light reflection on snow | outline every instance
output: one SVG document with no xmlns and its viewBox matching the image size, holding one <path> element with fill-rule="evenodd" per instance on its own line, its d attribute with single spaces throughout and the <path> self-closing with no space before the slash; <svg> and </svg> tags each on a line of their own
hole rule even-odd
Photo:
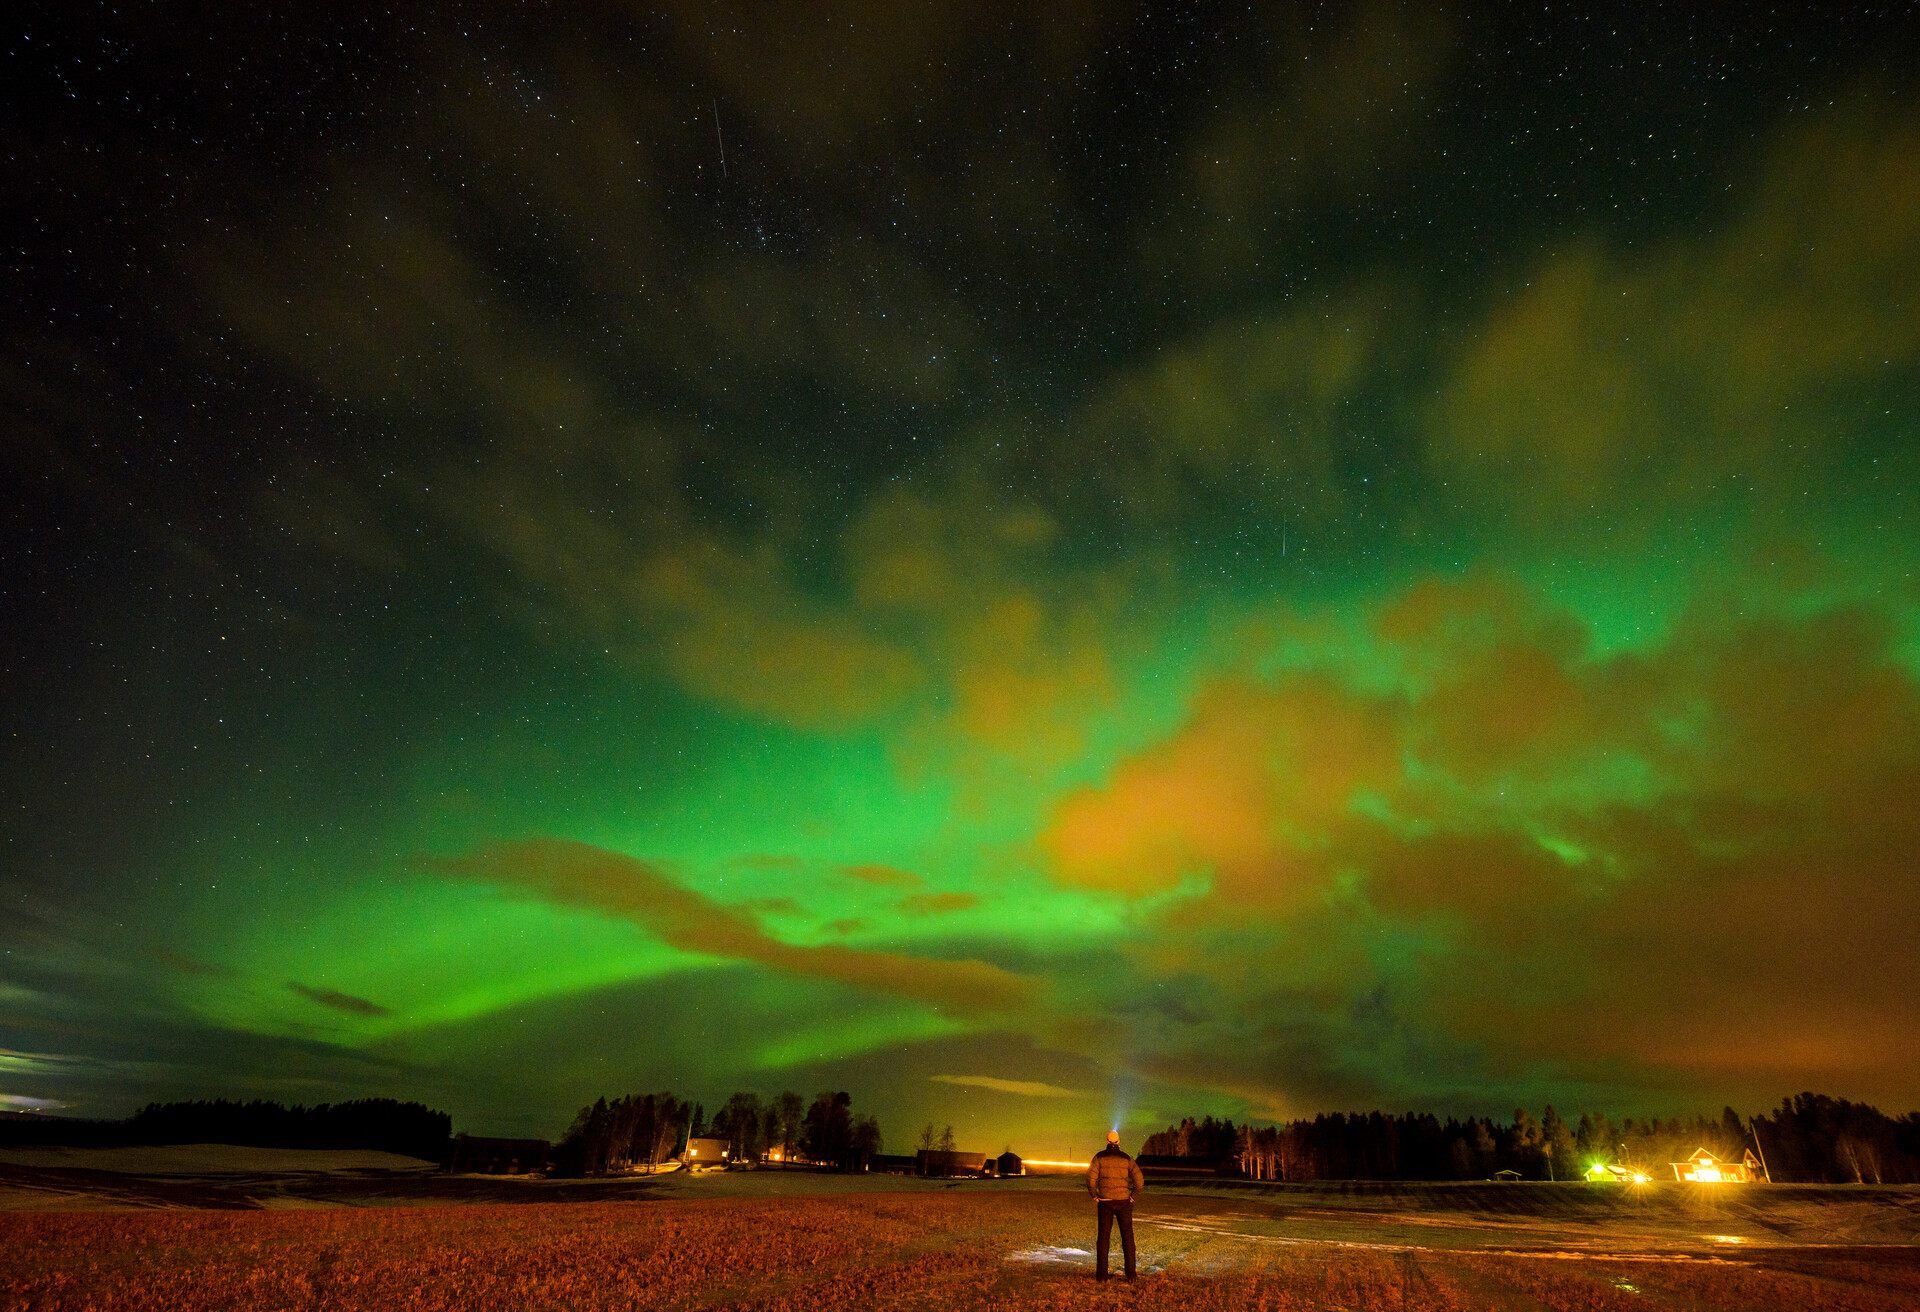
<svg viewBox="0 0 1920 1312">
<path fill-rule="evenodd" d="M 1036 1247 L 1009 1254 L 1008 1261 L 1036 1264 L 1080 1264 L 1092 1261 L 1093 1255 L 1090 1251 L 1071 1247 L 1049 1246 Z"/>
<path fill-rule="evenodd" d="M 1040 1246 L 1008 1254 L 1007 1261 L 1029 1265 L 1087 1267 L 1094 1265 L 1094 1255 L 1091 1250 L 1060 1246 Z M 1136 1265 L 1137 1274 L 1148 1275 L 1161 1271 L 1165 1264 L 1151 1259 L 1144 1254 L 1138 1254 Z M 1120 1247 L 1116 1241 L 1109 1260 L 1117 1271 L 1123 1259 Z"/>
</svg>

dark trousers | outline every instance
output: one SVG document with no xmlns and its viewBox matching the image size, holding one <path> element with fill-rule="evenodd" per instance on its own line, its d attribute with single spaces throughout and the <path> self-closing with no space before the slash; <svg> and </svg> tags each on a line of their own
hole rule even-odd
<svg viewBox="0 0 1920 1312">
<path fill-rule="evenodd" d="M 1124 1257 L 1125 1275 L 1131 1282 L 1135 1277 L 1136 1251 L 1132 1220 L 1132 1201 L 1103 1201 L 1098 1201 L 1098 1229 L 1096 1279 L 1107 1280 L 1111 1230 L 1114 1220 L 1118 1220 Z"/>
</svg>

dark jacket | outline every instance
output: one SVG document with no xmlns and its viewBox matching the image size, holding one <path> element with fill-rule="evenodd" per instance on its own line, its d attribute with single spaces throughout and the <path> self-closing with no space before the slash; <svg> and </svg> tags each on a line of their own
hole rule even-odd
<svg viewBox="0 0 1920 1312">
<path fill-rule="evenodd" d="M 1092 1159 L 1086 1175 L 1088 1191 L 1098 1201 L 1131 1202 L 1144 1185 L 1144 1177 L 1137 1163 L 1117 1146 L 1111 1144 Z"/>
</svg>

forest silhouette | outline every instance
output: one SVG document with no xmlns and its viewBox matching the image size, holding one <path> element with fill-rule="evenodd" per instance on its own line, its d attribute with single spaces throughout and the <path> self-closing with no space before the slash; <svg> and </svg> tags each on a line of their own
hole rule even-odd
<svg viewBox="0 0 1920 1312">
<path fill-rule="evenodd" d="M 310 1107 L 263 1100 L 243 1101 L 222 1099 L 148 1104 L 122 1121 L 20 1116 L 0 1117 L 0 1143 L 22 1146 L 118 1147 L 213 1143 L 267 1148 L 377 1150 L 433 1161 L 444 1160 L 450 1140 L 451 1116 L 420 1103 L 380 1097 Z"/>
<path fill-rule="evenodd" d="M 1213 1118 L 1187 1119 L 1146 1137 L 1142 1156 L 1212 1161 L 1227 1172 L 1274 1180 L 1456 1180 L 1486 1178 L 1508 1169 L 1527 1179 L 1571 1180 L 1597 1165 L 1621 1165 L 1668 1179 L 1671 1165 L 1700 1147 L 1733 1162 L 1752 1150 L 1775 1182 L 1888 1184 L 1920 1182 L 1920 1111 L 1892 1118 L 1868 1104 L 1808 1092 L 1784 1099 L 1775 1113 L 1743 1119 L 1729 1106 L 1717 1117 L 1627 1118 L 1616 1124 L 1604 1113 L 1584 1112 L 1572 1126 L 1549 1104 L 1538 1119 L 1521 1107 L 1506 1125 L 1487 1118 L 1441 1119 L 1430 1113 L 1326 1113 L 1284 1124 L 1256 1127 Z"/>
<path fill-rule="evenodd" d="M 881 1132 L 874 1117 L 853 1114 L 851 1096 L 843 1091 L 822 1091 L 808 1105 L 798 1093 L 786 1090 L 763 1104 L 758 1094 L 738 1091 L 709 1118 L 702 1104 L 684 1100 L 672 1093 L 632 1094 L 582 1107 L 553 1151 L 554 1174 L 595 1175 L 634 1169 L 650 1170 L 669 1159 L 689 1138 L 710 1137 L 727 1139 L 730 1161 L 757 1161 L 775 1151 L 781 1161 L 800 1161 L 837 1169 L 859 1170 L 881 1151 Z"/>
</svg>

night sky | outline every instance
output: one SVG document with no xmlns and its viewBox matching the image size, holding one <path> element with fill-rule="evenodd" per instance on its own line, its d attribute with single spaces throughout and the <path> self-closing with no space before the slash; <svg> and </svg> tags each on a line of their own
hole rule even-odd
<svg viewBox="0 0 1920 1312">
<path fill-rule="evenodd" d="M 1372 1106 L 1457 1113 L 1755 1111 L 1806 1087 L 1904 1109 L 1920 1101 L 1920 35 L 1913 9 L 1665 7 L 1625 25 L 1530 7 L 717 3 L 516 6 L 345 18 L 323 6 L 54 5 L 10 11 L 1 63 L 1 668 L 0 1103 L 112 1117 L 166 1097 L 422 1098 L 472 1132 L 555 1134 L 597 1094 L 846 1088 L 901 1150 L 925 1120 L 954 1123 L 962 1147 L 1060 1155 L 1200 1112 L 1259 1118 Z"/>
</svg>

